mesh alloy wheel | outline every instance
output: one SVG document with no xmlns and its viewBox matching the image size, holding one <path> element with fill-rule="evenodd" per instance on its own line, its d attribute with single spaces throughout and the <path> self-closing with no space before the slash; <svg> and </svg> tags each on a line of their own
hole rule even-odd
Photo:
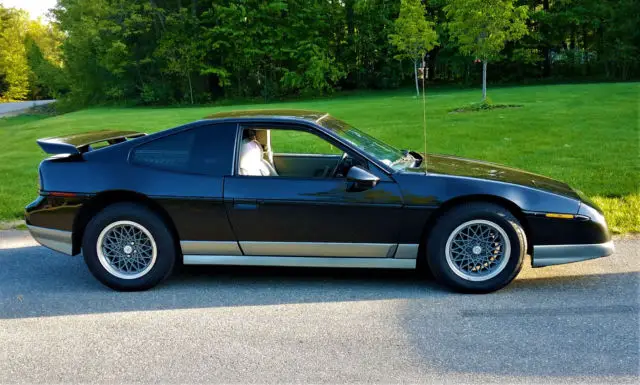
<svg viewBox="0 0 640 385">
<path fill-rule="evenodd" d="M 139 278 L 145 276 L 153 267 L 156 261 L 157 255 L 157 248 L 156 243 L 152 235 L 145 227 L 138 223 L 131 221 L 117 221 L 106 226 L 100 233 L 96 246 L 98 259 L 102 266 L 112 275 L 118 278 L 130 280 Z"/>
<path fill-rule="evenodd" d="M 477 219 L 463 223 L 451 232 L 445 246 L 446 262 L 454 274 L 468 281 L 479 282 L 489 280 L 502 272 L 507 265 L 511 252 L 511 246 L 509 238 L 503 228 L 491 221 Z"/>
</svg>

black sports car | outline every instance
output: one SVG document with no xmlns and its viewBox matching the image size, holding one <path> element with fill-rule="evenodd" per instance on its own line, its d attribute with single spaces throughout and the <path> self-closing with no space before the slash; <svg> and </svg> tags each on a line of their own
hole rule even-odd
<svg viewBox="0 0 640 385">
<path fill-rule="evenodd" d="M 418 266 L 430 269 L 437 280 L 459 291 L 490 292 L 506 285 L 519 273 L 526 253 L 531 255 L 533 267 L 575 262 L 609 255 L 615 250 L 602 212 L 581 194 L 562 182 L 500 165 L 455 157 L 398 150 L 327 114 L 309 111 L 267 110 L 215 114 L 206 119 L 150 135 L 135 132 L 103 131 L 37 140 L 43 151 L 56 155 L 43 161 L 39 167 L 40 196 L 26 207 L 26 221 L 32 236 L 44 246 L 73 256 L 82 252 L 90 271 L 104 284 L 116 290 L 145 290 L 168 278 L 175 264 L 387 268 L 411 269 Z"/>
</svg>

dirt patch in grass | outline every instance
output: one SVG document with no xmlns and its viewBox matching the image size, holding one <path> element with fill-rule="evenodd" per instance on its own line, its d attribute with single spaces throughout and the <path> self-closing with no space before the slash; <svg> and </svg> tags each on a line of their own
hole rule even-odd
<svg viewBox="0 0 640 385">
<path fill-rule="evenodd" d="M 471 112 L 488 111 L 498 109 L 523 108 L 523 105 L 513 104 L 496 104 L 488 102 L 481 102 L 479 103 L 473 103 L 450 111 L 449 113 L 462 113 Z"/>
</svg>

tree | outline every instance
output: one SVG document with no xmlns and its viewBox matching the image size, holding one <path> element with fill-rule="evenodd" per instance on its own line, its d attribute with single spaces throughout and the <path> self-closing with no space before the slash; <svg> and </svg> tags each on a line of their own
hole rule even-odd
<svg viewBox="0 0 640 385">
<path fill-rule="evenodd" d="M 395 58 L 408 58 L 412 60 L 414 65 L 414 76 L 417 96 L 420 95 L 418 84 L 418 63 L 423 57 L 426 52 L 437 45 L 437 34 L 434 28 L 434 23 L 426 19 L 424 6 L 420 0 L 402 0 L 400 9 L 400 13 L 394 24 L 395 32 L 389 35 L 390 42 L 401 52 Z"/>
<path fill-rule="evenodd" d="M 64 35 L 53 25 L 49 24 L 44 24 L 39 20 L 31 20 L 28 24 L 27 38 L 25 40 L 26 54 L 30 71 L 29 70 L 30 99 L 51 98 L 60 98 L 67 90 L 67 83 L 61 55 L 61 45 L 64 39 Z"/>
<path fill-rule="evenodd" d="M 28 14 L 24 11 L 13 8 L 4 8 L 0 3 L 0 78 L 4 84 L 0 93 L 0 97 L 9 100 L 24 100 L 27 96 L 29 92 L 29 68 L 26 56 L 26 50 L 24 42 L 27 32 L 28 18 Z"/>
<path fill-rule="evenodd" d="M 332 92 L 336 84 L 344 75 L 341 63 L 336 62 L 335 49 L 330 43 L 334 40 L 332 34 L 334 29 L 332 16 L 335 10 L 329 2 L 309 2 L 305 0 L 288 0 L 286 25 L 281 28 L 286 40 L 285 46 L 287 52 L 281 80 L 282 90 L 289 93 L 298 92 L 305 94 L 323 94 Z"/>
<path fill-rule="evenodd" d="M 187 81 L 188 92 L 190 103 L 194 104 L 193 82 L 192 77 L 200 68 L 204 53 L 199 39 L 193 39 L 192 36 L 196 35 L 198 31 L 198 20 L 193 16 L 192 12 L 186 8 L 181 8 L 180 10 L 167 16 L 164 24 L 166 29 L 158 43 L 158 46 L 155 52 L 156 59 L 163 59 L 166 63 L 162 71 L 169 74 L 176 74 L 185 78 Z"/>
<path fill-rule="evenodd" d="M 221 98 L 262 98 L 268 100 L 294 96 L 327 94 L 340 89 L 394 88 L 410 82 L 411 64 L 415 79 L 419 60 L 428 51 L 431 78 L 441 82 L 470 84 L 484 76 L 484 96 L 487 80 L 515 82 L 534 79 L 550 74 L 555 78 L 600 77 L 620 79 L 640 77 L 640 30 L 638 26 L 639 0 L 386 0 L 59 0 L 53 12 L 55 28 L 60 37 L 50 41 L 62 43 L 62 64 L 46 49 L 49 39 L 34 39 L 37 47 L 27 41 L 27 54 L 32 73 L 28 80 L 28 92 L 38 95 L 53 92 L 49 80 L 66 79 L 69 92 L 62 93 L 82 103 L 119 102 L 150 104 L 195 103 Z M 0 62 L 7 62 L 7 54 L 25 49 L 11 33 L 12 44 L 2 34 L 20 29 L 1 27 L 7 25 L 0 7 Z M 10 84 L 24 84 L 21 67 L 4 65 L 5 73 L 0 68 L 0 93 L 5 93 Z M 484 60 L 484 72 L 474 73 L 470 54 Z M 490 78 L 485 68 L 490 60 L 493 68 Z M 63 78 L 55 76 L 59 68 L 65 73 Z M 11 56 L 20 60 L 24 54 Z"/>
<path fill-rule="evenodd" d="M 483 65 L 482 88 L 482 101 L 485 102 L 487 97 L 486 88 L 487 65 L 489 60 L 496 59 L 504 47 L 507 41 L 516 41 L 528 33 L 526 22 L 528 8 L 524 6 L 515 7 L 512 0 L 450 0 L 444 9 L 448 19 L 448 28 L 452 37 L 457 42 L 462 53 L 475 56 L 475 58 L 481 60 Z"/>
</svg>

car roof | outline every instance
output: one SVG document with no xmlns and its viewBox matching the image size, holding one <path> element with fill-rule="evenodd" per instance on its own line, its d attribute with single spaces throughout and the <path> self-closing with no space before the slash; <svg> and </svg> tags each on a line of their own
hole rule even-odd
<svg viewBox="0 0 640 385">
<path fill-rule="evenodd" d="M 329 116 L 328 113 L 309 110 L 283 109 L 266 109 L 262 110 L 258 109 L 252 110 L 239 110 L 220 112 L 204 117 L 208 120 L 213 119 L 245 119 L 266 118 L 270 119 L 301 120 L 316 123 L 320 120 Z"/>
</svg>

